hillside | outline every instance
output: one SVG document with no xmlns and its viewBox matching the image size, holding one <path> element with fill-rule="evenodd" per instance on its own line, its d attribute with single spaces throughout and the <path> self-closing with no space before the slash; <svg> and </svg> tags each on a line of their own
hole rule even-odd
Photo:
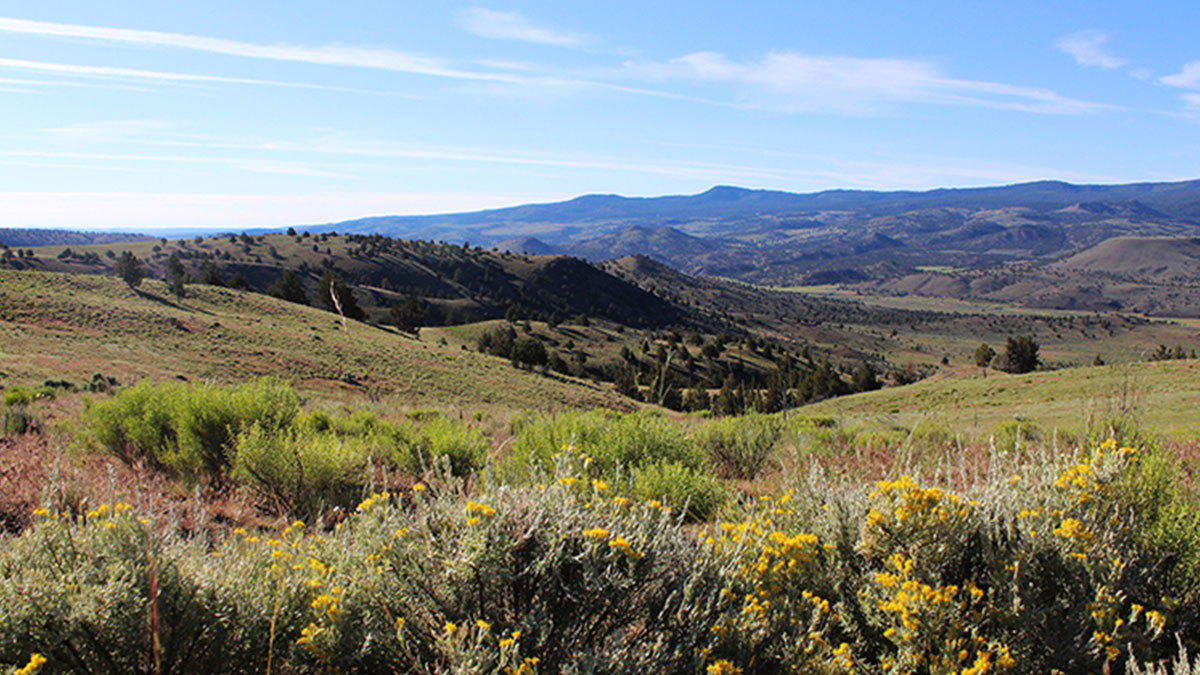
<svg viewBox="0 0 1200 675">
<path fill-rule="evenodd" d="M 1161 283 L 1174 282 L 1192 284 L 1200 282 L 1200 238 L 1171 238 L 1115 237 L 1047 266 L 1055 271 L 1105 275 Z"/>
<path fill-rule="evenodd" d="M 502 317 L 513 307 L 519 316 L 545 318 L 555 315 L 565 319 L 581 315 L 604 318 L 630 326 L 658 327 L 688 324 L 688 316 L 673 306 L 578 259 L 559 256 L 527 256 L 431 242 L 396 240 L 381 236 L 307 234 L 235 235 L 86 246 L 51 246 L 38 248 L 31 257 L 0 257 L 0 265 L 11 269 L 112 274 L 119 252 L 128 251 L 147 264 L 150 277 L 163 277 L 166 261 L 175 254 L 192 280 L 225 283 L 266 293 L 289 271 L 296 275 L 306 301 L 322 307 L 330 302 L 318 286 L 327 271 L 353 287 L 356 300 L 368 319 L 378 322 L 388 321 L 390 309 L 413 295 L 423 301 L 426 325 L 455 324 Z"/>
<path fill-rule="evenodd" d="M 1078 435 L 1090 430 L 1105 435 L 1104 426 L 1119 418 L 1177 439 L 1200 439 L 1200 420 L 1188 412 L 1200 409 L 1200 361 L 1187 360 L 1072 368 L 1050 372 L 1018 375 L 990 372 L 986 378 L 978 368 L 960 368 L 955 374 L 934 378 L 900 389 L 887 389 L 829 400 L 805 407 L 806 414 L 827 414 L 841 420 L 844 425 L 869 430 L 937 430 L 965 440 L 986 439 L 1002 422 L 1019 421 L 1044 444 L 1054 439 L 1056 431 L 1061 447 L 1070 447 Z"/>
<path fill-rule="evenodd" d="M 855 288 L 888 294 L 954 298 L 979 302 L 996 302 L 1037 309 L 1133 312 L 1153 316 L 1200 317 L 1200 239 L 1192 237 L 1115 237 L 1058 260 L 974 270 L 932 270 L 914 273 L 896 279 L 858 284 Z"/>
<path fill-rule="evenodd" d="M 276 375 L 295 382 L 300 390 L 326 397 L 381 397 L 408 405 L 517 409 L 532 407 L 629 407 L 629 400 L 591 383 L 558 376 L 546 377 L 512 368 L 506 361 L 433 343 L 351 320 L 345 333 L 336 318 L 327 312 L 254 293 L 203 285 L 190 286 L 187 298 L 177 300 L 160 281 L 144 281 L 136 293 L 119 280 L 100 276 L 0 270 L 0 331 L 4 345 L 0 355 L 0 388 L 58 378 L 84 386 L 98 373 L 128 384 L 141 378 L 190 380 L 235 383 L 260 375 Z"/>
</svg>

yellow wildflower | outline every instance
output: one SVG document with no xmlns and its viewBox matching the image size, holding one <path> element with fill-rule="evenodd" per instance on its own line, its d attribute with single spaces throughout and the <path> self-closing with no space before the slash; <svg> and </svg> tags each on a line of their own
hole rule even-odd
<svg viewBox="0 0 1200 675">
<path fill-rule="evenodd" d="M 628 556 L 635 559 L 643 557 L 641 553 L 634 550 L 629 542 L 619 535 L 610 540 L 608 544 L 611 548 L 620 550 Z"/>
<path fill-rule="evenodd" d="M 741 675 L 743 670 L 728 660 L 722 659 L 709 665 L 706 669 L 707 675 Z"/>
<path fill-rule="evenodd" d="M 43 665 L 47 662 L 47 659 L 38 653 L 32 653 L 28 662 L 24 667 L 14 671 L 14 675 L 32 675 L 40 670 Z"/>
</svg>

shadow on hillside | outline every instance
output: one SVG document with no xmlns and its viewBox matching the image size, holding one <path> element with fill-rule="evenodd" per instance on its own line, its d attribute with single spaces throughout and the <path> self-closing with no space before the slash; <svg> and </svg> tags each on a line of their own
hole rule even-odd
<svg viewBox="0 0 1200 675">
<path fill-rule="evenodd" d="M 193 312 L 198 314 L 213 315 L 213 312 L 193 307 L 186 307 L 165 297 L 138 289 L 134 288 L 133 290 L 140 298 L 152 301 L 165 306 L 180 310 Z"/>
</svg>

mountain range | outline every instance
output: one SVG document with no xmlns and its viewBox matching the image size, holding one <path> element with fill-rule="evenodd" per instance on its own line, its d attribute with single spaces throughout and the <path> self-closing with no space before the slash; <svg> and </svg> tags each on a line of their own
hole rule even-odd
<svg viewBox="0 0 1200 675">
<path fill-rule="evenodd" d="M 894 279 L 930 265 L 981 268 L 1010 262 L 1057 259 L 1117 236 L 1200 236 L 1200 181 L 1114 185 L 1077 185 L 1053 180 L 996 187 L 903 191 L 833 190 L 807 194 L 718 186 L 697 195 L 638 198 L 609 195 L 587 195 L 563 202 L 440 215 L 374 217 L 302 228 L 313 232 L 366 233 L 397 237 L 464 242 L 518 252 L 571 255 L 597 261 L 640 253 L 688 273 L 727 277 L 754 283 L 785 285 Z"/>
</svg>

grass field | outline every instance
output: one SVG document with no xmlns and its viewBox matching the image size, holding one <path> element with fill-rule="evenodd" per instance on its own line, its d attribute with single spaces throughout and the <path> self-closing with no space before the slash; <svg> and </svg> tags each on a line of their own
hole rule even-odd
<svg viewBox="0 0 1200 675">
<path fill-rule="evenodd" d="M 1121 364 L 1012 375 L 990 369 L 985 378 L 981 368 L 963 367 L 944 375 L 901 388 L 892 388 L 828 400 L 803 408 L 806 414 L 828 414 L 848 424 L 910 429 L 923 422 L 937 423 L 969 440 L 987 436 L 1001 421 L 1016 420 L 1036 425 L 1045 432 L 1061 431 L 1066 438 L 1082 433 L 1090 422 L 1101 426 L 1112 417 L 1130 416 L 1143 426 L 1176 438 L 1200 440 L 1200 360 Z"/>
<path fill-rule="evenodd" d="M 487 409 L 630 407 L 629 401 L 600 386 L 559 376 L 542 376 L 512 368 L 507 362 L 449 345 L 439 346 L 435 337 L 415 338 L 387 329 L 352 321 L 344 333 L 335 314 L 253 293 L 200 285 L 188 286 L 188 296 L 178 301 L 161 282 L 146 280 L 135 292 L 118 280 L 101 276 L 0 271 L 0 386 L 37 384 L 51 378 L 86 384 L 98 372 L 127 384 L 140 378 L 206 380 L 227 384 L 260 375 L 278 375 L 296 383 L 299 390 L 334 398 L 384 398 L 396 404 L 467 408 L 466 413 Z"/>
</svg>

